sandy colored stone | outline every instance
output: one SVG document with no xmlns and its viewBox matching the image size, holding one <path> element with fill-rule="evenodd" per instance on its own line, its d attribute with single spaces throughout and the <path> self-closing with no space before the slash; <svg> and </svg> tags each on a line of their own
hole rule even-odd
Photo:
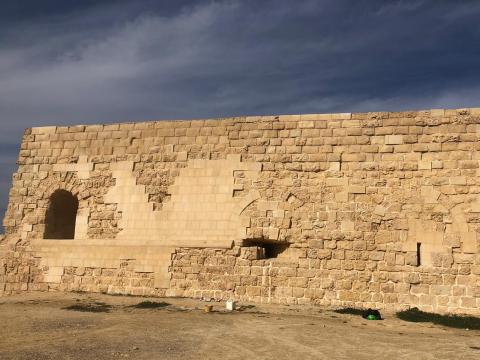
<svg viewBox="0 0 480 360">
<path fill-rule="evenodd" d="M 81 291 L 160 296 L 183 296 L 287 304 L 313 304 L 394 309 L 416 306 L 429 311 L 478 314 L 480 303 L 478 288 L 480 259 L 479 255 L 480 207 L 478 197 L 479 156 L 475 145 L 480 138 L 478 109 L 432 110 L 418 112 L 261 116 L 185 121 L 164 121 L 118 124 L 38 127 L 25 131 L 4 223 L 6 234 L 0 238 L 0 295 L 26 291 Z M 47 218 L 54 192 L 62 189 L 78 200 L 71 239 L 45 239 L 46 229 L 54 223 Z"/>
</svg>

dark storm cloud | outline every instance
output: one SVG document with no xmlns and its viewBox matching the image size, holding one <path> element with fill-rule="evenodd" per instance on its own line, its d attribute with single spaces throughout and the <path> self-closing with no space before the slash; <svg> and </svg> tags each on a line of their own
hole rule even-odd
<svg viewBox="0 0 480 360">
<path fill-rule="evenodd" d="M 121 121 L 125 120 L 215 117 L 238 115 L 261 114 L 395 110 L 426 108 L 479 106 L 480 84 L 480 1 L 365 1 L 328 0 L 280 1 L 102 1 L 46 0 L 6 4 L 0 15 L 0 117 L 2 124 L 0 144 L 20 138 L 23 128 L 38 125 Z M 9 183 L 10 175 L 2 168 L 0 184 Z M 13 163 L 16 154 L 6 152 L 4 163 Z"/>
<path fill-rule="evenodd" d="M 7 200 L 9 191 L 11 184 L 11 177 L 16 168 L 15 160 L 17 156 L 19 149 L 19 145 L 15 144 L 4 143 L 0 143 L 0 219 L 3 220 L 3 216 L 6 210 L 7 204 Z M 4 228 L 2 226 L 0 223 L 0 230 Z"/>
</svg>

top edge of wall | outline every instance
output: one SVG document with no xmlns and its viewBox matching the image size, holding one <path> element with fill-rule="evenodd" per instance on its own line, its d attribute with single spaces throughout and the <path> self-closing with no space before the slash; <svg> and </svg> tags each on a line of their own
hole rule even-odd
<svg viewBox="0 0 480 360">
<path fill-rule="evenodd" d="M 57 132 L 57 129 L 68 129 L 71 131 L 85 131 L 114 130 L 121 125 L 126 125 L 130 124 L 133 128 L 137 124 L 150 124 L 170 122 L 203 122 L 207 121 L 212 122 L 229 120 L 250 122 L 257 121 L 277 121 L 330 120 L 347 120 L 359 118 L 364 119 L 381 117 L 382 118 L 409 117 L 420 115 L 423 116 L 431 116 L 444 117 L 462 115 L 480 115 L 480 107 L 473 108 L 437 109 L 390 112 L 384 111 L 379 112 L 337 113 L 305 114 L 278 115 L 238 116 L 202 119 L 175 119 L 177 120 L 166 119 L 148 120 L 99 124 L 77 125 L 47 126 L 31 127 L 31 134 L 53 134 Z M 212 123 L 207 125 L 213 125 Z"/>
</svg>

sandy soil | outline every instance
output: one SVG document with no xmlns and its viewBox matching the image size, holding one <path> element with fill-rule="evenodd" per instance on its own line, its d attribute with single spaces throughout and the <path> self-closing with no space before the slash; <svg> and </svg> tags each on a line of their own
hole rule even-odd
<svg viewBox="0 0 480 360">
<path fill-rule="evenodd" d="M 113 296 L 90 294 L 37 293 L 0 298 L 0 359 L 120 359 L 124 358 L 143 359 L 370 359 L 480 359 L 480 331 L 445 328 L 429 324 L 409 323 L 396 319 L 393 314 L 384 314 L 385 321 L 368 321 L 356 316 L 338 314 L 325 309 L 257 305 L 243 310 L 229 313 L 224 310 L 224 303 L 214 303 L 214 312 L 208 313 L 203 312 L 205 303 L 189 299 L 149 299 L 156 302 L 169 302 L 168 306 L 152 309 L 139 309 L 132 306 L 148 299 L 145 298 Z M 90 306 L 99 312 L 82 312 L 83 306 Z"/>
</svg>

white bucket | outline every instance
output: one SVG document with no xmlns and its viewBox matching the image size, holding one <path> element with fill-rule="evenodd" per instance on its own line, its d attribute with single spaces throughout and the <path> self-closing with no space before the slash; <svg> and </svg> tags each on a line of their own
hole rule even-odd
<svg viewBox="0 0 480 360">
<path fill-rule="evenodd" d="M 233 300 L 227 300 L 226 303 L 226 309 L 229 311 L 231 311 L 235 310 L 235 301 Z"/>
</svg>

